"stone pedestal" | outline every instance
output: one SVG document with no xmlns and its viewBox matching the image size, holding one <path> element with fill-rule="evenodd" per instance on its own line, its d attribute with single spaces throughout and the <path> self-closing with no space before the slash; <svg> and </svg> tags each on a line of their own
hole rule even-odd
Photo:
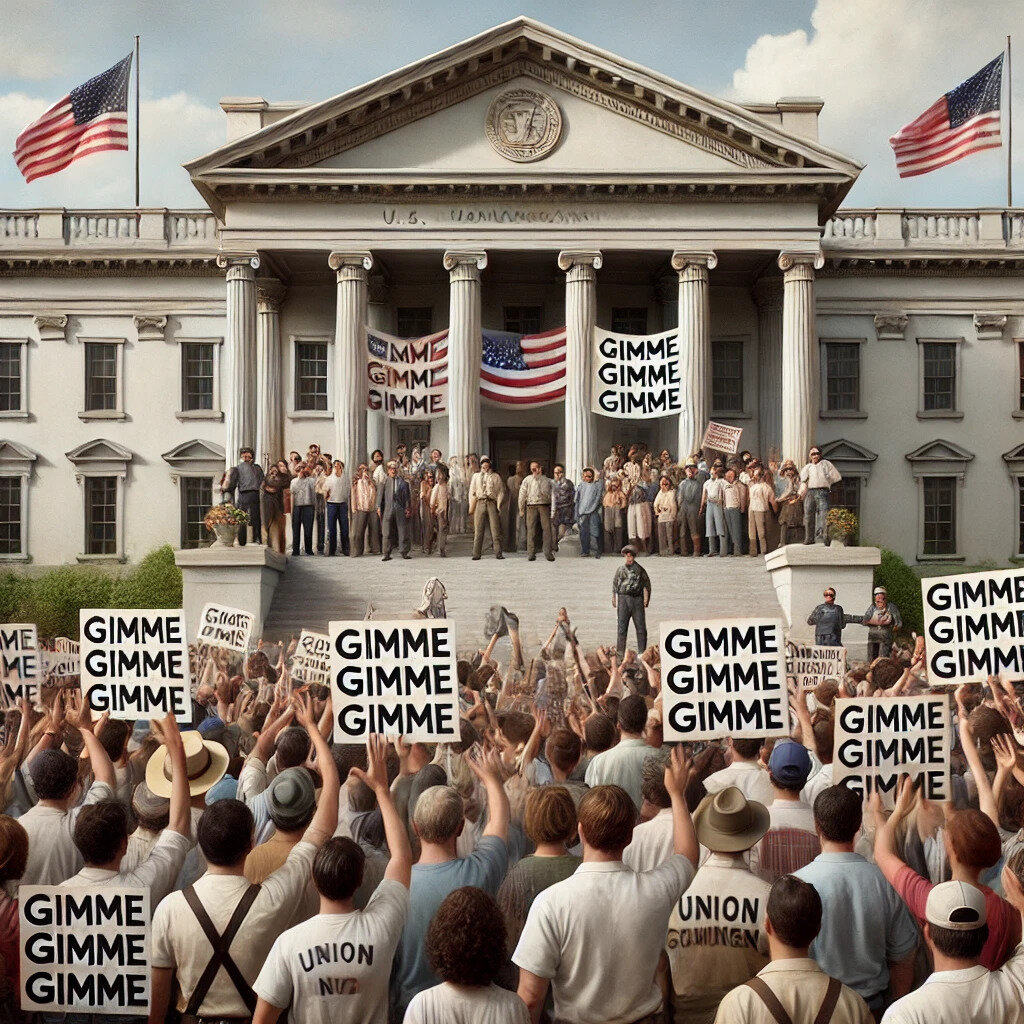
<svg viewBox="0 0 1024 1024">
<path fill-rule="evenodd" d="M 261 635 L 276 587 L 287 564 L 286 557 L 269 548 L 253 544 L 243 546 L 175 550 L 175 561 L 183 575 L 183 607 L 190 636 L 199 623 L 200 615 L 205 604 L 212 601 L 224 605 L 241 609 L 254 615 L 253 637 Z"/>
<path fill-rule="evenodd" d="M 828 586 L 836 590 L 836 602 L 849 615 L 862 615 L 872 602 L 874 570 L 880 563 L 880 549 L 873 547 L 844 547 L 834 543 L 830 546 L 793 544 L 775 550 L 765 556 L 765 562 L 785 617 L 791 639 L 799 643 L 813 643 L 814 627 L 807 624 L 807 617 L 816 606 L 823 602 L 823 592 Z M 843 630 L 844 642 L 851 660 L 863 660 L 867 655 L 867 628 L 860 625 L 850 625 Z"/>
</svg>

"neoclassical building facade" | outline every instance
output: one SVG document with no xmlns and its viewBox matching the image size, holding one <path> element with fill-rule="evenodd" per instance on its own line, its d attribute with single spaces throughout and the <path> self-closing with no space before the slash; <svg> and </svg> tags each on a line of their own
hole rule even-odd
<svg viewBox="0 0 1024 1024">
<path fill-rule="evenodd" d="M 422 440 L 450 455 L 489 451 L 502 471 L 519 457 L 564 462 L 572 479 L 617 441 L 641 441 L 683 457 L 697 448 L 708 419 L 743 427 L 742 448 L 802 460 L 812 442 L 822 445 L 845 476 L 833 498 L 859 512 L 862 539 L 891 547 L 913 563 L 1007 561 L 1024 557 L 1024 211 L 997 209 L 920 210 L 842 208 L 861 166 L 817 140 L 821 101 L 802 97 L 742 106 L 711 97 L 523 17 L 337 97 L 310 106 L 226 98 L 227 143 L 185 166 L 206 207 L 198 210 L 0 210 L 0 561 L 134 560 L 159 543 L 204 544 L 203 518 L 223 469 L 246 443 L 263 463 L 316 442 L 354 466 L 374 448 Z M 653 420 L 611 419 L 591 412 L 591 339 L 594 326 L 632 335 L 678 332 L 682 412 Z M 408 339 L 448 330 L 447 414 L 427 420 L 391 419 L 368 408 L 365 326 Z M 538 407 L 500 406 L 480 397 L 481 329 L 533 334 L 565 327 L 565 399 Z"/>
</svg>

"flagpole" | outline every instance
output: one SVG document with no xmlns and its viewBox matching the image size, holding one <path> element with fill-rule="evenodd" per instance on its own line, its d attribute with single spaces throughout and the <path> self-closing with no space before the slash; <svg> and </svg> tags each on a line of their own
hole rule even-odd
<svg viewBox="0 0 1024 1024">
<path fill-rule="evenodd" d="M 138 209 L 140 205 L 140 148 L 139 144 L 140 130 L 140 70 L 139 66 L 140 50 L 140 37 L 136 34 L 135 39 L 135 205 Z"/>
<path fill-rule="evenodd" d="M 1013 205 L 1012 180 L 1012 73 L 1011 36 L 1007 35 L 1006 39 L 1007 71 L 1007 204 L 1011 209 Z"/>
</svg>

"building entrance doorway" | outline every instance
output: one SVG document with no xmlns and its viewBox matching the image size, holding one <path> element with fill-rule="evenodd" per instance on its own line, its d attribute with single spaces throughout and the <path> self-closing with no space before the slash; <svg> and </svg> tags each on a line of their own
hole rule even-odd
<svg viewBox="0 0 1024 1024">
<path fill-rule="evenodd" d="M 493 468 L 504 478 L 514 472 L 515 463 L 520 460 L 540 462 L 546 475 L 551 477 L 555 460 L 558 430 L 554 428 L 491 428 L 489 432 L 489 448 L 487 454 L 491 455 Z"/>
</svg>

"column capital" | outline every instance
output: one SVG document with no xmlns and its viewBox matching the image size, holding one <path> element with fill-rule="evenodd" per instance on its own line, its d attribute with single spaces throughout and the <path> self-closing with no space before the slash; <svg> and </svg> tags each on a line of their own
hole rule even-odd
<svg viewBox="0 0 1024 1024">
<path fill-rule="evenodd" d="M 257 312 L 262 313 L 278 313 L 285 297 L 287 289 L 283 283 L 273 278 L 258 278 L 257 283 Z"/>
<path fill-rule="evenodd" d="M 562 272 L 567 272 L 575 266 L 584 266 L 596 270 L 601 269 L 603 262 L 603 254 L 598 250 L 564 250 L 558 253 L 557 263 Z"/>
<path fill-rule="evenodd" d="M 219 268 L 227 271 L 227 280 L 242 278 L 254 278 L 254 273 L 260 266 L 260 259 L 257 253 L 250 252 L 220 252 L 216 258 L 216 263 Z"/>
<path fill-rule="evenodd" d="M 368 251 L 332 251 L 328 258 L 329 268 L 336 271 L 339 275 L 349 268 L 354 268 L 368 273 L 373 266 L 373 255 Z"/>
<path fill-rule="evenodd" d="M 488 260 L 486 252 L 479 250 L 447 250 L 443 256 L 443 267 L 450 272 L 460 266 L 475 266 L 476 270 L 481 271 L 486 268 Z"/>
<path fill-rule="evenodd" d="M 777 259 L 777 264 L 780 270 L 788 272 L 797 268 L 807 268 L 807 270 L 820 270 L 824 265 L 824 257 L 821 251 L 813 252 L 803 252 L 781 251 Z"/>
<path fill-rule="evenodd" d="M 691 267 L 697 267 L 708 270 L 714 269 L 717 265 L 717 255 L 712 251 L 706 250 L 700 251 L 675 250 L 672 254 L 671 261 L 672 268 L 682 274 Z"/>
</svg>

